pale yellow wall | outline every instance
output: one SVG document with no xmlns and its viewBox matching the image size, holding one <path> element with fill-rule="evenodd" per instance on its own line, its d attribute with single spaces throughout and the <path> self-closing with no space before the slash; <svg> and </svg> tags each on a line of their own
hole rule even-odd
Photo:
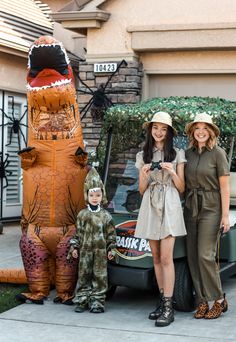
<svg viewBox="0 0 236 342">
<path fill-rule="evenodd" d="M 236 73 L 236 51 L 185 51 L 175 52 L 155 53 L 145 53 L 140 55 L 140 58 L 143 64 L 143 68 L 145 72 L 152 73 L 152 72 L 159 73 L 189 73 L 187 72 L 196 73 L 215 73 L 213 72 L 222 73 Z"/>
<path fill-rule="evenodd" d="M 207 25 L 219 23 L 235 23 L 236 19 L 235 15 L 236 11 L 236 0 L 182 0 L 125 0 L 121 1 L 113 0 L 109 0 L 99 7 L 109 12 L 111 16 L 107 22 L 103 24 L 101 29 L 89 29 L 87 46 L 88 56 L 97 54 L 106 55 L 111 55 L 113 52 L 117 54 L 124 54 L 132 52 L 131 45 L 131 33 L 127 33 L 127 27 L 134 26 L 171 25 L 180 25 L 205 24 Z"/>
<path fill-rule="evenodd" d="M 0 90 L 4 90 L 13 91 L 21 93 L 26 93 L 26 87 L 27 65 L 27 61 L 26 57 L 25 59 L 12 55 L 10 56 L 4 53 L 0 53 L 0 66 L 1 64 L 0 73 Z"/>
<path fill-rule="evenodd" d="M 63 28 L 61 24 L 57 23 L 54 23 L 54 29 L 53 36 L 57 39 L 62 42 L 65 48 L 69 51 L 82 58 L 84 58 L 84 52 L 85 54 L 84 48 L 86 48 L 86 37 L 83 36 L 74 32 Z"/>
<path fill-rule="evenodd" d="M 61 24 L 57 23 L 54 23 L 54 25 L 53 36 L 57 39 L 62 42 L 65 48 L 71 52 L 83 58 L 84 56 L 84 47 L 86 47 L 86 38 L 83 36 L 67 29 L 64 29 Z M 48 5 L 52 11 L 52 12 L 56 12 L 67 5 L 67 4 L 71 2 L 71 0 L 43 0 L 42 2 Z"/>
<path fill-rule="evenodd" d="M 231 100 L 235 100 L 236 60 L 236 51 L 179 51 L 181 52 L 144 53 L 140 55 L 140 59 L 143 64 L 144 77 L 143 78 L 143 100 L 155 96 L 163 96 L 160 91 L 157 91 L 151 87 L 158 87 L 158 83 L 155 84 L 154 75 L 159 75 L 160 81 L 164 75 L 181 75 L 182 79 L 185 75 L 192 74 L 205 75 L 209 78 L 208 82 L 204 81 L 206 77 L 202 78 L 201 88 L 199 96 L 217 96 L 227 98 Z M 221 78 L 218 79 L 218 88 L 217 90 L 209 84 L 211 76 L 218 75 L 224 77 L 224 82 L 221 82 Z M 181 80 L 176 77 L 176 81 L 172 80 L 172 87 L 181 92 Z M 165 96 L 169 96 L 169 94 L 173 93 L 173 89 L 168 93 L 170 81 L 166 78 L 165 82 L 169 82 L 168 85 L 162 80 L 162 85 L 166 92 Z M 198 78 L 192 75 L 192 84 L 196 84 Z M 185 87 L 184 92 L 185 95 L 193 96 L 193 94 L 187 94 Z M 190 82 L 189 75 L 187 80 Z M 189 89 L 190 93 L 193 90 Z"/>
</svg>

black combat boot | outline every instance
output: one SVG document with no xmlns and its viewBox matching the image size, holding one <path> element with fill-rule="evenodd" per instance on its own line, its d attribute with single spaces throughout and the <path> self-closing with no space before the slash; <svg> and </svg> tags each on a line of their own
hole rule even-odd
<svg viewBox="0 0 236 342">
<path fill-rule="evenodd" d="M 172 297 L 164 297 L 163 300 L 163 310 L 161 315 L 157 319 L 155 323 L 155 326 L 160 327 L 162 327 L 170 325 L 174 320 L 174 311 L 172 305 L 173 302 Z"/>
<path fill-rule="evenodd" d="M 162 290 L 161 288 L 160 293 L 157 305 L 155 310 L 150 313 L 148 318 L 151 320 L 155 320 L 161 316 L 163 309 L 163 300 L 164 296 L 163 289 Z"/>
</svg>

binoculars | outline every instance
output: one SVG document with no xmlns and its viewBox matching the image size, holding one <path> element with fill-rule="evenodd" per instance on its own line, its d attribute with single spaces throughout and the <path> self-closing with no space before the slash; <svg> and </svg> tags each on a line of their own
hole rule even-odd
<svg viewBox="0 0 236 342">
<path fill-rule="evenodd" d="M 163 162 L 160 160 L 157 162 L 152 162 L 151 165 L 150 170 L 153 171 L 155 169 L 161 170 L 162 168 L 163 167 L 159 164 Z"/>
</svg>

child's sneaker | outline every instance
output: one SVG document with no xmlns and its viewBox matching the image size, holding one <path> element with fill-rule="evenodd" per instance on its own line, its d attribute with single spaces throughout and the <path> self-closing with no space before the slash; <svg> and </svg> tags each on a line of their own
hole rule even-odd
<svg viewBox="0 0 236 342">
<path fill-rule="evenodd" d="M 78 313 L 81 313 L 87 310 L 88 308 L 88 306 L 86 305 L 77 304 L 74 311 Z"/>
<path fill-rule="evenodd" d="M 103 313 L 105 311 L 104 307 L 93 307 L 95 308 L 91 308 L 90 311 L 92 313 Z"/>
</svg>

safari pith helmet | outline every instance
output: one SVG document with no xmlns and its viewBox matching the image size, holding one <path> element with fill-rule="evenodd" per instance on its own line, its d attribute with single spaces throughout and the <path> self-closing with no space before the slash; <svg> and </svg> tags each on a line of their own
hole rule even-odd
<svg viewBox="0 0 236 342">
<path fill-rule="evenodd" d="M 147 129 L 151 123 L 160 123 L 165 124 L 169 126 L 173 129 L 175 135 L 177 135 L 177 131 L 176 130 L 173 126 L 172 123 L 172 119 L 170 115 L 166 112 L 160 111 L 156 113 L 153 116 L 152 120 L 144 123 L 143 126 L 143 128 Z"/>
<path fill-rule="evenodd" d="M 201 112 L 203 113 L 197 113 L 193 121 L 189 123 L 185 126 L 185 131 L 188 136 L 190 134 L 194 124 L 197 123 L 205 123 L 209 125 L 213 130 L 217 138 L 219 136 L 220 132 L 219 128 L 213 123 L 212 118 L 210 115 L 205 112 Z"/>
</svg>

